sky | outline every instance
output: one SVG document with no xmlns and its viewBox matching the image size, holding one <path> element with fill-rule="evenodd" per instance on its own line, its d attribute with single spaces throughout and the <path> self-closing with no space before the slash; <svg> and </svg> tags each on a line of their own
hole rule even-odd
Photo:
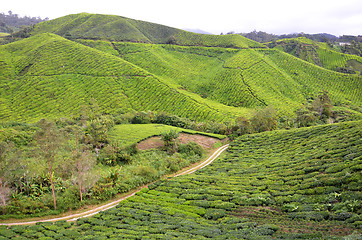
<svg viewBox="0 0 362 240">
<path fill-rule="evenodd" d="M 52 19 L 71 14 L 83 12 L 105 14 L 111 14 L 156 23 L 182 29 L 199 29 L 213 34 L 217 34 L 230 32 L 245 33 L 256 30 L 276 34 L 301 33 L 329 33 L 337 36 L 346 35 L 362 35 L 362 0 L 302 0 L 298 1 L 288 0 L 226 0 L 219 1 L 211 0 L 181 0 L 177 1 L 167 0 L 103 0 L 99 1 L 93 0 L 3 0 L 0 6 L 0 12 L 6 13 L 10 10 L 15 14 Z"/>
</svg>

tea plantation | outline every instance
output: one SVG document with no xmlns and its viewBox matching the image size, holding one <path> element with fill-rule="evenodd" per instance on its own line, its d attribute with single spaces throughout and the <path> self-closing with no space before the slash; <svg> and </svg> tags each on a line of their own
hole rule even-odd
<svg viewBox="0 0 362 240">
<path fill-rule="evenodd" d="M 77 115 L 81 107 L 90 105 L 92 98 L 99 103 L 102 113 L 115 115 L 120 113 L 136 111 L 146 111 L 165 112 L 199 121 L 214 121 L 218 122 L 231 121 L 240 116 L 250 118 L 254 109 L 272 105 L 278 112 L 279 117 L 292 117 L 297 109 L 309 99 L 313 99 L 322 91 L 328 91 L 334 105 L 347 106 L 360 112 L 362 76 L 355 74 L 344 74 L 328 70 L 294 57 L 276 49 L 268 49 L 263 45 L 238 35 L 205 35 L 192 33 L 164 26 L 116 16 L 82 13 L 67 16 L 37 24 L 30 32 L 31 37 L 0 46 L 0 121 L 34 122 L 44 117 L 52 119 Z M 327 68 L 344 67 L 347 62 L 357 65 L 361 58 L 346 55 L 341 58 L 334 54 L 321 53 L 327 48 L 319 48 L 320 55 Z"/>
<path fill-rule="evenodd" d="M 342 236 L 349 235 L 350 239 L 358 239 L 361 222 L 361 188 L 362 184 L 361 165 L 362 149 L 361 134 L 362 126 L 361 121 L 283 131 L 278 131 L 242 136 L 231 144 L 227 154 L 207 167 L 190 175 L 169 179 L 161 180 L 144 189 L 135 196 L 120 203 L 117 207 L 88 218 L 79 219 L 76 223 L 58 222 L 54 224 L 42 223 L 32 226 L 1 227 L 0 235 L 5 239 L 19 238 L 66 239 L 116 239 L 120 237 L 131 239 L 204 239 L 209 238 L 226 239 L 343 239 Z"/>
</svg>

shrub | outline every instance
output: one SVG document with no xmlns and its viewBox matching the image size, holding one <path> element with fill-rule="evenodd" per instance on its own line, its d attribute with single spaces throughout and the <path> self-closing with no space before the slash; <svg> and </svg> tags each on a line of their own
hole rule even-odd
<svg viewBox="0 0 362 240">
<path fill-rule="evenodd" d="M 201 157 L 203 155 L 204 151 L 203 149 L 198 143 L 194 142 L 189 142 L 189 143 L 178 145 L 178 152 L 187 156 L 197 155 Z"/>
<path fill-rule="evenodd" d="M 275 225 L 267 224 L 263 225 L 262 225 L 257 228 L 257 233 L 260 235 L 272 235 L 277 231 L 279 230 L 279 227 Z"/>
<path fill-rule="evenodd" d="M 207 209 L 204 215 L 204 218 L 214 220 L 216 220 L 225 216 L 226 215 L 226 211 L 223 209 Z"/>
<path fill-rule="evenodd" d="M 136 172 L 136 174 L 146 178 L 147 180 L 152 181 L 150 180 L 154 180 L 158 177 L 158 173 L 157 170 L 152 167 L 148 166 L 138 166 Z"/>
</svg>

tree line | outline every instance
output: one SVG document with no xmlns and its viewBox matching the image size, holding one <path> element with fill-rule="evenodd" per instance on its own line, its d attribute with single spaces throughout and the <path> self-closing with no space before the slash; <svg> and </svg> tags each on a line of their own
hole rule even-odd
<svg viewBox="0 0 362 240">
<path fill-rule="evenodd" d="M 24 16 L 22 17 L 17 14 L 15 14 L 11 11 L 7 11 L 9 12 L 7 14 L 2 12 L 0 14 L 0 32 L 11 33 L 12 33 L 21 29 L 25 27 L 25 26 L 34 25 L 41 22 L 49 20 L 47 17 L 43 19 L 40 17 L 36 17 Z"/>
</svg>

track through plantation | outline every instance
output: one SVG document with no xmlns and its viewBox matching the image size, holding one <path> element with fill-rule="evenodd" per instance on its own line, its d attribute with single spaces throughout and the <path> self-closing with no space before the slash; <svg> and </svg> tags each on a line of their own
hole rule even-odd
<svg viewBox="0 0 362 240">
<path fill-rule="evenodd" d="M 66 216 L 53 218 L 42 220 L 38 220 L 23 222 L 0 223 L 0 225 L 6 225 L 10 226 L 19 225 L 30 225 L 35 224 L 41 222 L 52 222 L 64 220 L 69 221 L 75 221 L 80 218 L 89 217 L 94 215 L 102 211 L 105 211 L 109 209 L 114 207 L 122 201 L 128 198 L 133 196 L 144 188 L 149 187 L 146 185 L 141 187 L 136 190 L 134 190 L 122 197 L 109 203 L 107 203 L 97 207 L 81 213 L 71 214 Z M 227 144 L 220 147 L 216 150 L 204 161 L 199 163 L 195 166 L 191 168 L 187 168 L 182 170 L 178 173 L 172 177 L 177 177 L 183 175 L 190 174 L 196 171 L 205 167 L 210 164 L 218 157 L 228 148 L 229 144 Z"/>
</svg>

